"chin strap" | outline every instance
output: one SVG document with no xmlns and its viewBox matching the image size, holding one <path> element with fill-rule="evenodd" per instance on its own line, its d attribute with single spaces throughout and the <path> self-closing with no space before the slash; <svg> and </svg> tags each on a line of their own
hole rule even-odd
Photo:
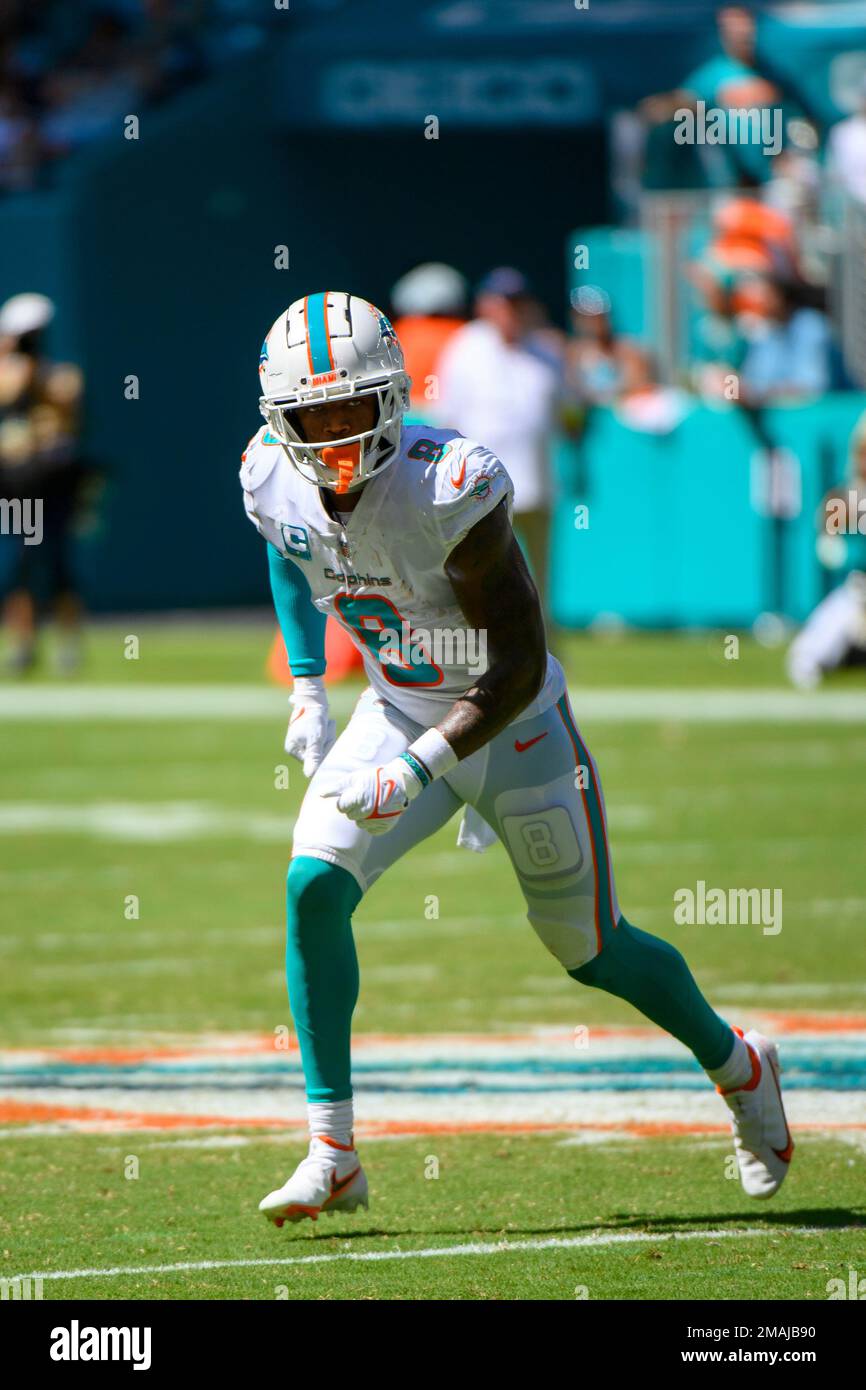
<svg viewBox="0 0 866 1390">
<path fill-rule="evenodd" d="M 338 494 L 344 494 L 348 492 L 360 465 L 360 440 L 353 443 L 342 445 L 328 446 L 322 449 L 322 460 L 327 467 L 335 470 L 338 474 L 338 483 L 334 491 Z"/>
</svg>

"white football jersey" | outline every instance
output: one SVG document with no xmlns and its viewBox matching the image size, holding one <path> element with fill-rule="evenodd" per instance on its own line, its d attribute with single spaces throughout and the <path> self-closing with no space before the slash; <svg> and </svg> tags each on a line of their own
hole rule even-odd
<svg viewBox="0 0 866 1390">
<path fill-rule="evenodd" d="M 240 474 L 247 513 L 263 537 L 305 573 L 316 608 L 343 624 L 360 650 L 374 691 L 420 724 L 432 727 L 488 666 L 484 635 L 469 629 L 444 568 L 447 556 L 481 518 L 506 498 L 510 517 L 514 489 L 500 460 L 483 446 L 450 430 L 421 425 L 403 428 L 397 459 L 366 482 L 359 502 L 344 524 L 327 514 L 318 488 L 300 476 L 266 425 L 256 434 L 244 452 Z M 564 693 L 564 677 L 558 663 L 550 655 L 544 689 L 517 717 L 521 721 L 543 711 Z"/>
</svg>

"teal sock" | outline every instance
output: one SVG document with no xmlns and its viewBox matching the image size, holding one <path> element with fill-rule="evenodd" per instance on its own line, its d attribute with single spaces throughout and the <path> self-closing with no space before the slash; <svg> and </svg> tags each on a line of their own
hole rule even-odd
<svg viewBox="0 0 866 1390">
<path fill-rule="evenodd" d="M 599 988 L 627 1001 L 652 1021 L 682 1042 L 691 1050 L 705 1071 L 721 1067 L 731 1054 L 736 1036 L 730 1026 L 714 1012 L 702 994 L 682 954 L 667 942 L 630 925 L 623 917 L 618 926 L 610 935 L 601 952 L 589 963 L 567 973 L 579 982 Z"/>
<path fill-rule="evenodd" d="M 308 1100 L 318 1102 L 347 1100 L 352 1096 L 350 1051 L 351 1021 L 359 990 L 359 973 L 351 922 L 352 912 L 363 894 L 353 876 L 342 868 L 310 856 L 300 856 L 291 860 L 287 880 L 287 930 L 286 969 L 289 1000 L 299 1043 Z"/>
</svg>

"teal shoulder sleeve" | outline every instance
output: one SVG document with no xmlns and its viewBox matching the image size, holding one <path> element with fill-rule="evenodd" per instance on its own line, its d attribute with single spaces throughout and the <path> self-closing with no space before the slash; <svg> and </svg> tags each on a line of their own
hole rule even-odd
<svg viewBox="0 0 866 1390">
<path fill-rule="evenodd" d="M 325 635 L 326 617 L 314 607 L 309 583 L 300 568 L 290 559 L 284 557 L 269 543 L 267 547 L 271 589 L 276 612 L 286 649 L 290 669 L 293 676 L 321 676 L 325 670 Z"/>
</svg>

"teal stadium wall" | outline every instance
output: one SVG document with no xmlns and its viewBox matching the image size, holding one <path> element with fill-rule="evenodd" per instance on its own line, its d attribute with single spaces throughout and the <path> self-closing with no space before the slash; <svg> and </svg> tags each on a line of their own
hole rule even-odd
<svg viewBox="0 0 866 1390">
<path fill-rule="evenodd" d="M 554 524 L 551 575 L 551 605 L 555 619 L 565 626 L 582 626 L 603 615 L 637 625 L 660 626 L 749 625 L 763 611 L 778 611 L 799 622 L 837 580 L 819 564 L 816 553 L 816 511 L 827 488 L 847 477 L 849 436 L 866 403 L 863 393 L 839 392 L 807 405 L 777 407 L 764 412 L 765 439 L 790 453 L 799 482 L 800 506 L 796 515 L 777 519 L 766 515 L 760 501 L 762 446 L 746 418 L 733 404 L 714 409 L 695 403 L 674 431 L 660 437 L 630 429 L 611 409 L 594 410 L 580 446 L 561 440 L 555 454 L 560 497 Z M 570 289 L 583 284 L 602 284 L 611 297 L 614 329 L 651 347 L 659 335 L 646 294 L 648 256 L 646 237 L 641 230 L 589 227 L 576 229 L 566 241 L 566 273 Z M 683 328 L 693 341 L 699 309 L 688 296 L 684 302 Z M 584 531 L 575 530 L 575 506 L 589 507 L 589 527 Z M 574 268 L 574 246 L 588 246 L 589 269 Z"/>
<path fill-rule="evenodd" d="M 697 405 L 672 433 L 659 437 L 630 430 L 608 409 L 593 413 L 582 445 L 560 442 L 556 460 L 560 494 L 554 525 L 550 587 L 553 616 L 563 626 L 583 626 L 603 613 L 640 626 L 749 625 L 759 613 L 776 608 L 796 620 L 802 620 L 825 593 L 828 577 L 815 556 L 816 512 L 827 487 L 847 476 L 848 442 L 852 427 L 866 406 L 863 394 L 835 394 L 809 406 L 781 407 L 766 412 L 767 433 L 775 445 L 789 451 L 800 479 L 801 506 L 797 514 L 777 521 L 764 513 L 760 498 L 761 448 L 738 409 L 713 410 Z M 575 506 L 588 507 L 587 529 L 575 528 Z"/>
</svg>

